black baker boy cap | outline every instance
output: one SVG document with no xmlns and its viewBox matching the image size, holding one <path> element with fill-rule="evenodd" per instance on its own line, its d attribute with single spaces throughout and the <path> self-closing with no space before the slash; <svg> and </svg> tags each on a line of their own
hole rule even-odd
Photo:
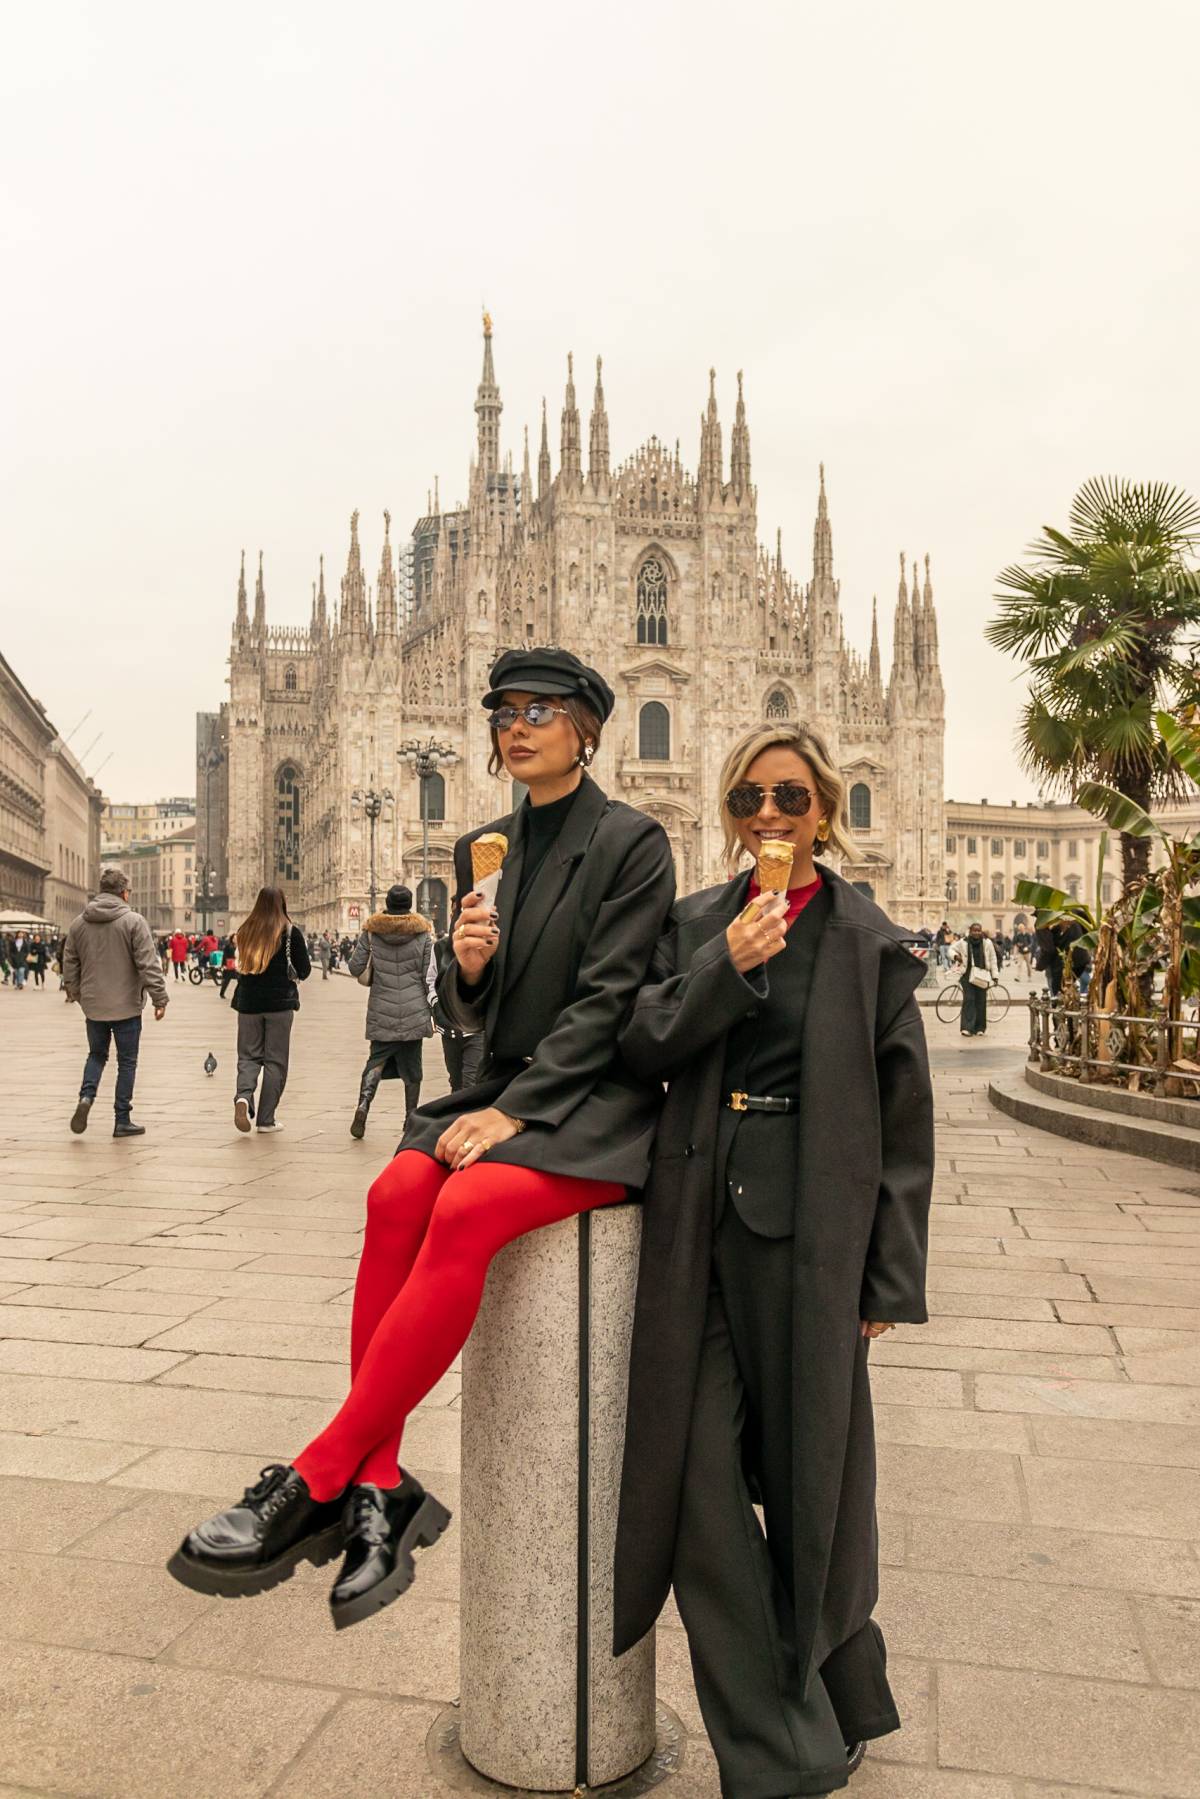
<svg viewBox="0 0 1200 1799">
<path fill-rule="evenodd" d="M 500 705 L 505 691 L 522 691 L 550 697 L 576 697 L 590 705 L 603 724 L 611 715 L 616 702 L 613 691 L 601 675 L 569 651 L 553 646 L 504 651 L 490 669 L 489 688 L 481 703 L 488 711 Z"/>
</svg>

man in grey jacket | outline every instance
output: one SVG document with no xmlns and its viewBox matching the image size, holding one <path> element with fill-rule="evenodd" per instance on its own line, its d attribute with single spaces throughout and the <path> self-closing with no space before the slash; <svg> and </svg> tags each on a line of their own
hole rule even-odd
<svg viewBox="0 0 1200 1799">
<path fill-rule="evenodd" d="M 89 1051 L 71 1129 L 76 1135 L 85 1132 L 112 1041 L 116 1045 L 117 1063 L 114 1138 L 145 1135 L 145 1127 L 132 1123 L 131 1111 L 145 994 L 150 993 L 156 1021 L 163 1019 L 169 996 L 146 919 L 129 908 L 129 881 L 121 869 L 109 866 L 102 871 L 99 891 L 70 926 L 62 952 L 63 981 L 68 1002 L 79 1002 L 85 1015 Z"/>
<path fill-rule="evenodd" d="M 431 1007 L 436 972 L 431 922 L 412 909 L 412 892 L 400 883 L 389 888 L 384 912 L 371 915 L 350 957 L 349 973 L 359 978 L 371 969 L 365 1033 L 371 1050 L 362 1073 L 359 1098 L 350 1129 L 354 1138 L 363 1138 L 369 1109 L 381 1080 L 399 1078 L 404 1082 L 406 1117 L 419 1105 L 424 1040 L 433 1034 Z"/>
</svg>

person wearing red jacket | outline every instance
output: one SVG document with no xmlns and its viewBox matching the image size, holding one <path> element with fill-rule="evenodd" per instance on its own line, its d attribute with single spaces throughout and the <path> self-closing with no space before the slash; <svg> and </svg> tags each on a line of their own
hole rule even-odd
<svg viewBox="0 0 1200 1799">
<path fill-rule="evenodd" d="M 170 938 L 169 951 L 175 980 L 186 979 L 186 965 L 189 948 L 188 937 L 181 931 L 177 930 Z"/>
</svg>

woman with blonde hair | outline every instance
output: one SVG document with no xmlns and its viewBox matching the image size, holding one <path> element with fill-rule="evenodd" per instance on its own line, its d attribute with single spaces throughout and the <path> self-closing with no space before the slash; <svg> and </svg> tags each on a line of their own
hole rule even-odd
<svg viewBox="0 0 1200 1799">
<path fill-rule="evenodd" d="M 312 968 L 303 932 L 291 922 L 282 889 L 263 886 L 249 915 L 236 931 L 239 979 L 231 1005 L 238 1015 L 238 1058 L 234 1121 L 238 1131 L 249 1132 L 255 1113 L 255 1097 L 259 1082 L 257 1129 L 262 1133 L 280 1130 L 274 1113 L 287 1081 L 292 1021 L 300 1003 L 297 982 L 307 979 Z"/>
<path fill-rule="evenodd" d="M 764 724 L 735 744 L 722 771 L 719 806 L 730 865 L 770 843 L 786 874 L 778 892 L 761 894 L 753 869 L 678 902 L 620 1046 L 633 1072 L 669 1081 L 646 1197 L 616 1561 L 615 1653 L 625 1652 L 651 1628 L 672 1584 L 688 1636 L 698 1695 L 727 1799 L 823 1794 L 845 1786 L 870 1739 L 900 1727 L 886 1677 L 884 1639 L 871 1617 L 878 1590 L 873 1423 L 867 1369 L 868 1343 L 896 1324 L 925 1322 L 926 1233 L 933 1167 L 932 1097 L 916 990 L 924 968 L 876 904 L 827 866 L 828 851 L 858 860 L 847 825 L 843 782 L 819 733 L 805 724 Z"/>
</svg>

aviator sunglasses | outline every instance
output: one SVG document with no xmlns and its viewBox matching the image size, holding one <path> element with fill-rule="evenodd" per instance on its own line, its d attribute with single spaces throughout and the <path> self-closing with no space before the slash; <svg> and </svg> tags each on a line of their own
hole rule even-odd
<svg viewBox="0 0 1200 1799">
<path fill-rule="evenodd" d="M 788 816 L 803 816 L 810 808 L 813 796 L 811 790 L 798 781 L 787 780 L 765 787 L 759 783 L 745 782 L 734 787 L 725 795 L 725 806 L 733 818 L 744 820 L 753 817 L 762 809 L 767 793 L 772 794 L 775 804 L 781 813 Z"/>
<path fill-rule="evenodd" d="M 543 701 L 535 701 L 522 708 L 506 705 L 498 707 L 488 715 L 488 724 L 496 731 L 510 730 L 519 716 L 529 725 L 535 728 L 548 725 L 555 716 L 566 715 L 566 709 Z"/>
</svg>

